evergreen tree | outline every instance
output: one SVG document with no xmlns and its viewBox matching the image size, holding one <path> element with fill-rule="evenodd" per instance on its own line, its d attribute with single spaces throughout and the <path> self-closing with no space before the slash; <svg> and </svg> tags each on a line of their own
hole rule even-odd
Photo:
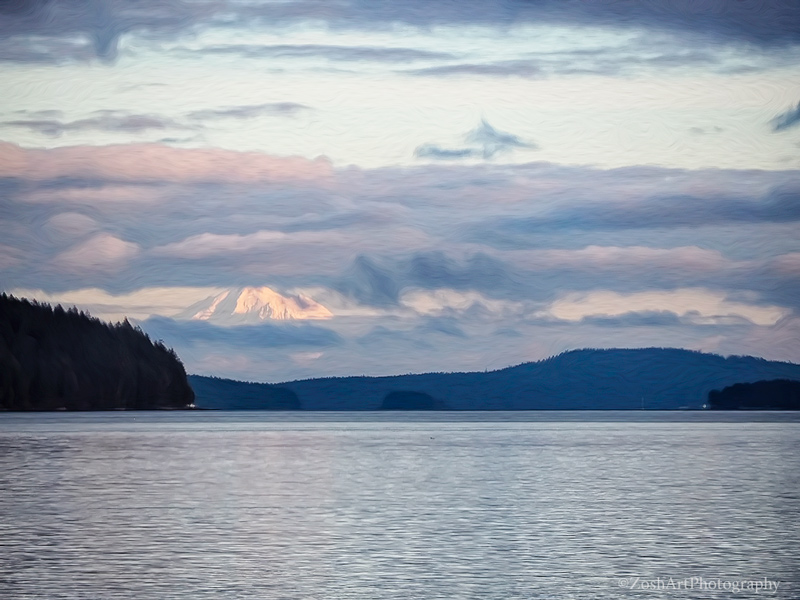
<svg viewBox="0 0 800 600">
<path fill-rule="evenodd" d="M 186 408 L 194 402 L 194 393 L 189 385 L 183 365 L 175 353 L 160 342 L 153 343 L 145 333 L 125 320 L 116 324 L 105 323 L 86 314 L 74 307 L 65 310 L 59 305 L 52 309 L 49 305 L 0 294 L 0 410 L 89 410 Z"/>
</svg>

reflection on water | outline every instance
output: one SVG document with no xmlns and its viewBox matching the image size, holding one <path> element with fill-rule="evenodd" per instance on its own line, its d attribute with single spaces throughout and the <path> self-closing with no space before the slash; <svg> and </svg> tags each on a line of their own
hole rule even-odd
<svg viewBox="0 0 800 600">
<path fill-rule="evenodd" d="M 800 598 L 800 563 L 795 542 L 800 538 L 800 424 L 795 414 L 635 413 L 467 413 L 408 414 L 198 413 L 2 414 L 0 422 L 0 598 L 425 598 L 760 598 Z M 619 587 L 621 577 L 678 581 L 695 576 L 713 580 L 767 579 L 781 582 L 777 593 L 731 593 L 705 589 L 651 591 Z"/>
</svg>

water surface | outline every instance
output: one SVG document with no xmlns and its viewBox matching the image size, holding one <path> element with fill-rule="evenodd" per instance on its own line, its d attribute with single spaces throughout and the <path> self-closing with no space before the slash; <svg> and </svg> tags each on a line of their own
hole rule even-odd
<svg viewBox="0 0 800 600">
<path fill-rule="evenodd" d="M 214 598 L 425 598 L 786 598 L 800 598 L 800 456 L 800 414 L 786 413 L 634 412 L 414 413 L 296 413 L 240 412 L 0 414 L 0 598 Z M 710 590 L 708 581 L 764 580 L 781 582 L 777 592 Z M 646 590 L 650 582 L 676 583 L 702 576 L 706 588 Z"/>
</svg>

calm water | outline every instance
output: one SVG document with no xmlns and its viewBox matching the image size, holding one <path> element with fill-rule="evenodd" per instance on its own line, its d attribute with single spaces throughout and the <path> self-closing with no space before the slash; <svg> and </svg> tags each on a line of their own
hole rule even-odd
<svg viewBox="0 0 800 600">
<path fill-rule="evenodd" d="M 0 414 L 0 598 L 162 599 L 295 598 L 423 599 L 800 598 L 800 415 L 781 413 L 725 414 L 693 413 L 345 413 L 192 413 Z M 716 591 L 713 587 L 765 579 L 779 583 L 778 591 Z"/>
</svg>

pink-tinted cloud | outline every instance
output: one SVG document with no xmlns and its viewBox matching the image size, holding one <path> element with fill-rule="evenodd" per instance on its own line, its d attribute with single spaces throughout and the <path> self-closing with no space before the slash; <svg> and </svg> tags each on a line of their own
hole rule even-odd
<svg viewBox="0 0 800 600">
<path fill-rule="evenodd" d="M 101 233 L 66 251 L 56 257 L 55 262 L 57 266 L 78 272 L 87 271 L 109 271 L 114 270 L 137 255 L 141 249 L 137 244 L 125 241 L 106 233 Z"/>
<path fill-rule="evenodd" d="M 773 268 L 780 273 L 787 275 L 800 276 L 800 252 L 792 252 L 777 257 L 771 261 Z"/>
<path fill-rule="evenodd" d="M 4 244 L 0 244 L 0 269 L 5 269 L 22 263 L 23 259 L 24 253 L 18 249 Z"/>
<path fill-rule="evenodd" d="M 628 294 L 623 294 L 606 290 L 598 290 L 587 293 L 570 293 L 551 304 L 547 311 L 538 316 L 549 316 L 568 321 L 579 321 L 583 318 L 597 316 L 618 316 L 633 312 L 670 312 L 680 316 L 687 316 L 699 323 L 711 323 L 728 318 L 743 318 L 755 324 L 768 326 L 773 325 L 791 312 L 788 308 L 777 306 L 753 305 L 729 300 L 727 294 L 699 288 L 688 288 L 672 290 L 653 290 Z"/>
<path fill-rule="evenodd" d="M 143 182 L 159 181 L 192 183 L 211 182 L 245 183 L 313 179 L 323 178 L 332 174 L 332 164 L 323 157 L 311 160 L 299 157 L 278 157 L 256 152 L 242 152 L 220 149 L 181 149 L 155 143 L 100 146 L 73 146 L 48 149 L 24 149 L 14 144 L 0 142 L 0 176 L 39 180 L 63 177 L 95 178 L 108 181 Z"/>
</svg>

